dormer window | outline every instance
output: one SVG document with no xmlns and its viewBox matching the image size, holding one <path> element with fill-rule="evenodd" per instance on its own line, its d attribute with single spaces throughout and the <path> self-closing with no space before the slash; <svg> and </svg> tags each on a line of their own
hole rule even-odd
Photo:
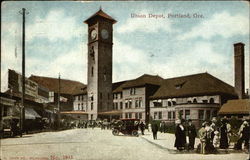
<svg viewBox="0 0 250 160">
<path fill-rule="evenodd" d="M 177 89 L 181 89 L 186 82 L 186 81 L 175 85 L 176 90 Z"/>
</svg>

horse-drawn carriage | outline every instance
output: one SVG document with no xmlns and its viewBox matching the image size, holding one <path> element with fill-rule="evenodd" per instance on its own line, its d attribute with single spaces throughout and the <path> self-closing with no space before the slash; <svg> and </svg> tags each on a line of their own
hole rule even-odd
<svg viewBox="0 0 250 160">
<path fill-rule="evenodd" d="M 136 136 L 140 135 L 138 133 L 138 129 L 140 120 L 138 119 L 120 119 L 116 124 L 113 129 L 112 132 L 112 134 L 116 136 L 119 135 L 120 132 L 125 135 L 129 135 Z"/>
</svg>

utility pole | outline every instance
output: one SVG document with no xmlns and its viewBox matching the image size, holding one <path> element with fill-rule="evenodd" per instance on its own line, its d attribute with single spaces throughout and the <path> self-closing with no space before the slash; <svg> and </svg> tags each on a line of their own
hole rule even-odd
<svg viewBox="0 0 250 160">
<path fill-rule="evenodd" d="M 25 8 L 23 8 L 21 9 L 23 10 L 18 13 L 22 14 L 23 21 L 22 26 L 22 95 L 20 111 L 20 135 L 22 138 L 23 130 L 24 132 L 25 120 L 25 14 L 29 14 L 27 13 Z"/>
<path fill-rule="evenodd" d="M 61 118 L 60 109 L 60 86 L 61 88 L 60 83 L 60 74 L 59 72 L 58 85 L 58 129 L 60 129 Z"/>
</svg>

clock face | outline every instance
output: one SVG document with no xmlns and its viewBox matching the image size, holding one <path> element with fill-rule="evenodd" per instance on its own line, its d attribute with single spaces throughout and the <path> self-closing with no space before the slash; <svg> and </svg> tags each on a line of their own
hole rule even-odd
<svg viewBox="0 0 250 160">
<path fill-rule="evenodd" d="M 95 29 L 91 31 L 91 38 L 92 40 L 96 39 L 97 35 L 97 31 Z"/>
<path fill-rule="evenodd" d="M 108 39 L 109 35 L 108 31 L 106 29 L 102 29 L 101 31 L 101 35 L 103 39 Z"/>
</svg>

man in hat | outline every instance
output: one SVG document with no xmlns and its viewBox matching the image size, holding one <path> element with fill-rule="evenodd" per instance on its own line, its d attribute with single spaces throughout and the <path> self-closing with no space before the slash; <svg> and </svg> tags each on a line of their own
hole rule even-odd
<svg viewBox="0 0 250 160">
<path fill-rule="evenodd" d="M 194 148 L 195 140 L 196 135 L 197 137 L 196 128 L 194 124 L 193 124 L 191 119 L 189 119 L 188 122 L 187 131 L 189 139 L 189 144 L 188 148 L 191 150 L 195 149 Z"/>
</svg>

